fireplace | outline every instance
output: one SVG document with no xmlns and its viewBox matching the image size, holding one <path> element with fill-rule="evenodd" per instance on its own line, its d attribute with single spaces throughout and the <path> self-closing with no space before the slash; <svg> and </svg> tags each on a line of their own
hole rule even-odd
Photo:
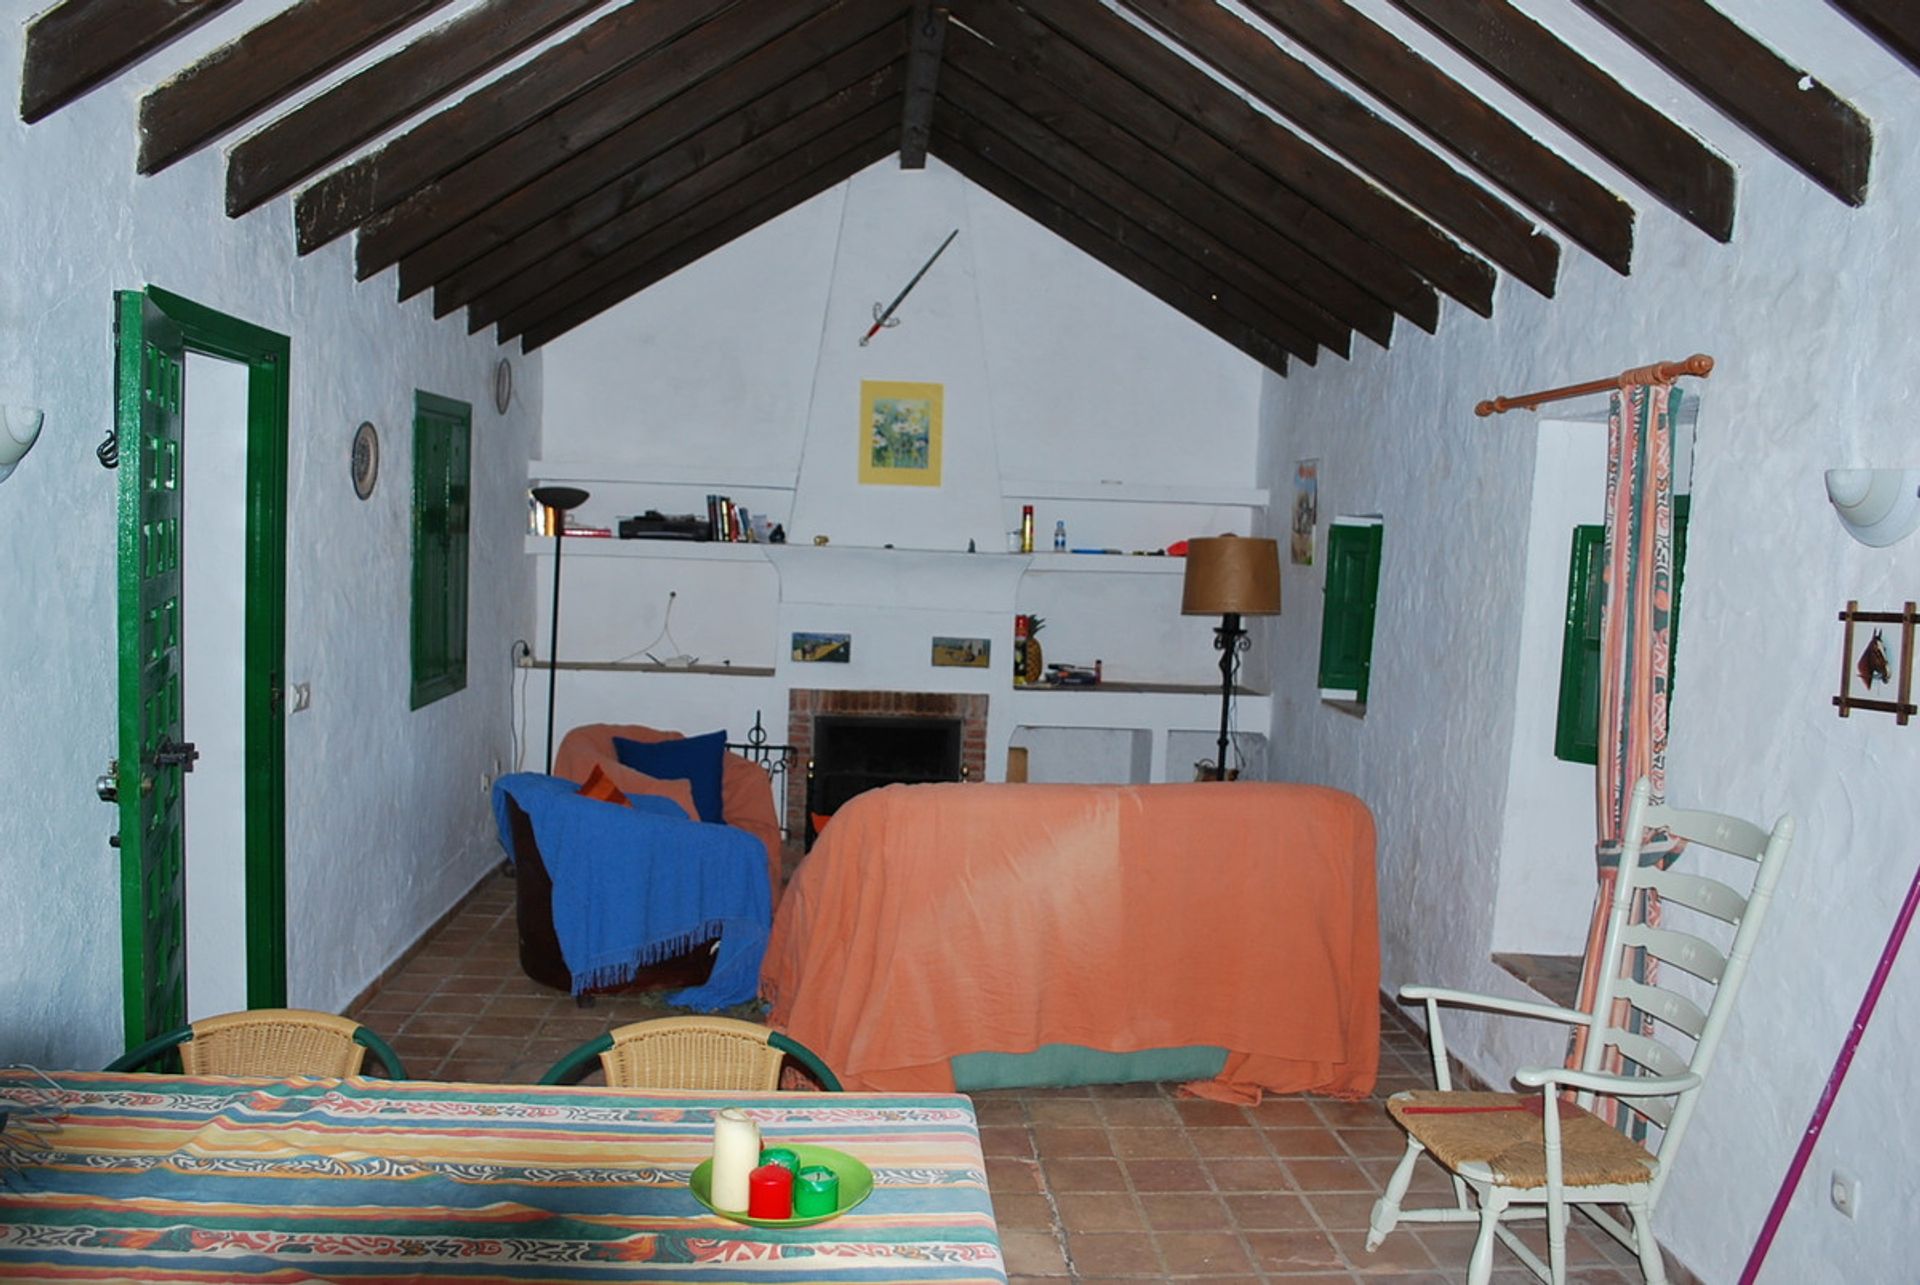
<svg viewBox="0 0 1920 1285">
<path fill-rule="evenodd" d="M 786 805 L 788 832 L 797 843 L 809 834 L 809 810 L 828 815 L 860 791 L 891 783 L 985 779 L 987 696 L 978 694 L 792 689 L 789 695 L 788 739 L 801 769 L 788 777 Z M 813 806 L 809 809 L 809 777 L 812 781 Z"/>
</svg>

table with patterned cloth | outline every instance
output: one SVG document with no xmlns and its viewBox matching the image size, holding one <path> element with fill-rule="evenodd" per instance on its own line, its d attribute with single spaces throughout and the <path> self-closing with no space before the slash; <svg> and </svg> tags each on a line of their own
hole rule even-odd
<svg viewBox="0 0 1920 1285">
<path fill-rule="evenodd" d="M 967 1098 L 949 1095 L 755 1094 L 318 1079 L 278 1080 L 0 1070 L 0 1280 L 500 1281 L 1005 1282 L 974 1112 Z M 687 1189 L 690 1171 L 710 1154 L 713 1114 L 725 1105 L 745 1108 L 768 1140 L 831 1146 L 861 1159 L 875 1174 L 872 1196 L 838 1218 L 797 1230 L 762 1230 L 710 1214 Z"/>
</svg>

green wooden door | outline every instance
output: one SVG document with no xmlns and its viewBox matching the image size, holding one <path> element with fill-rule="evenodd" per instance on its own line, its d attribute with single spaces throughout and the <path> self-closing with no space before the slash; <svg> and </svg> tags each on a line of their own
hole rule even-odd
<svg viewBox="0 0 1920 1285">
<path fill-rule="evenodd" d="M 190 769 L 192 748 L 182 746 L 181 622 L 182 408 L 185 350 L 180 329 L 141 292 L 116 293 L 116 414 L 120 444 L 117 636 L 120 686 L 118 756 L 122 905 L 140 910 L 123 916 L 123 960 L 126 1039 L 129 1047 L 185 1023 L 185 961 L 183 772 Z"/>
</svg>

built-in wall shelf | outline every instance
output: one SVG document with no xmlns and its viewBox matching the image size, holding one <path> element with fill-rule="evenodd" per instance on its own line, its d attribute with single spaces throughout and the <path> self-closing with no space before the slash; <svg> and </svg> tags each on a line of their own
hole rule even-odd
<svg viewBox="0 0 1920 1285">
<path fill-rule="evenodd" d="M 528 480 L 542 482 L 595 483 L 702 487 L 729 494 L 743 490 L 794 491 L 797 476 L 794 468 L 696 466 L 690 467 L 634 462 L 533 459 L 528 464 Z"/>
<path fill-rule="evenodd" d="M 1184 575 L 1185 558 L 1164 555 L 1036 553 L 1032 555 L 1011 555 L 1031 558 L 1027 575 L 1082 574 Z"/>
<path fill-rule="evenodd" d="M 1266 488 L 1249 488 L 1112 482 L 1048 481 L 1025 479 L 1003 479 L 1002 492 L 1010 500 L 1059 500 L 1266 507 L 1270 493 Z"/>
<path fill-rule="evenodd" d="M 691 674 L 713 676 L 760 678 L 773 677 L 776 671 L 771 667 L 720 664 L 666 665 L 655 662 L 607 661 L 560 661 L 556 663 L 534 657 L 523 656 L 515 658 L 518 667 L 530 669 L 591 672 L 622 672 L 668 674 Z"/>
<path fill-rule="evenodd" d="M 1096 684 L 1030 684 L 1014 687 L 1015 692 L 1057 692 L 1093 695 L 1104 693 L 1163 694 L 1172 695 L 1203 695 L 1217 701 L 1221 690 L 1219 685 L 1104 681 Z M 1270 694 L 1236 686 L 1233 693 L 1237 697 L 1265 698 Z"/>
<path fill-rule="evenodd" d="M 563 556 L 570 559 L 577 557 L 624 557 L 719 561 L 765 561 L 764 545 L 742 542 L 631 539 L 623 540 L 616 537 L 564 537 Z M 550 555 L 554 552 L 554 539 L 550 536 L 527 535 L 525 549 L 526 553 Z"/>
<path fill-rule="evenodd" d="M 565 537 L 563 557 L 621 557 L 705 560 L 764 561 L 793 558 L 822 561 L 883 560 L 903 569 L 916 563 L 958 565 L 962 559 L 983 566 L 992 565 L 1027 574 L 1093 574 L 1182 575 L 1185 559 L 1160 555 L 1039 553 L 992 553 L 845 545 L 769 544 L 751 542 Z M 540 555 L 552 555 L 555 546 L 551 536 L 527 535 L 525 552 Z"/>
</svg>

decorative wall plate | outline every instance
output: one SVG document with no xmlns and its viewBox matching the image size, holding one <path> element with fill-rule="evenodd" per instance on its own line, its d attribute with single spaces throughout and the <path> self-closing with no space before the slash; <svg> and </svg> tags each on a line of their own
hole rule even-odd
<svg viewBox="0 0 1920 1285">
<path fill-rule="evenodd" d="M 498 412 L 505 414 L 511 402 L 513 382 L 513 372 L 510 360 L 503 357 L 496 364 L 494 375 L 494 403 Z"/>
<path fill-rule="evenodd" d="M 379 445 L 377 431 L 371 421 L 363 421 L 354 432 L 351 450 L 351 476 L 356 495 L 363 501 L 369 498 L 375 488 L 379 466 Z"/>
</svg>

